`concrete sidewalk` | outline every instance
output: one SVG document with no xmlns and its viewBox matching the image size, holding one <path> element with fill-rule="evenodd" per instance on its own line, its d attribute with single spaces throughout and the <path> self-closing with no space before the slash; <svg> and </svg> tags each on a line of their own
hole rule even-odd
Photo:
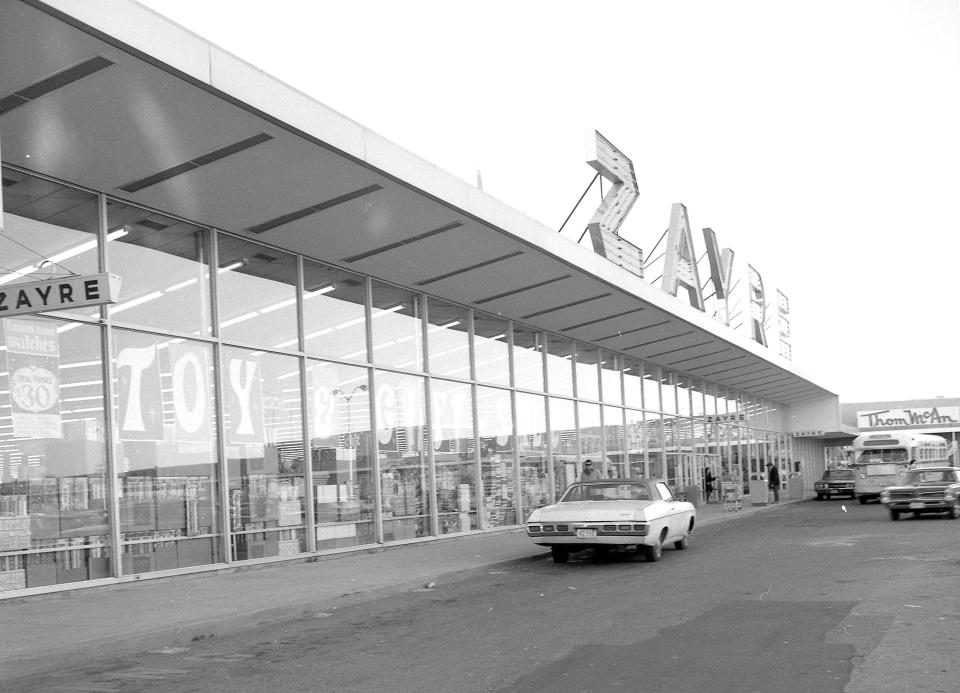
<svg viewBox="0 0 960 693">
<path fill-rule="evenodd" d="M 497 565 L 547 559 L 549 552 L 531 543 L 520 528 L 497 532 L 471 534 L 325 556 L 302 561 L 269 563 L 177 576 L 143 580 L 0 601 L 0 670 L 8 680 L 68 668 L 108 652 L 118 655 L 189 644 L 193 640 L 254 628 L 258 625 L 323 613 L 343 606 L 486 571 Z M 698 526 L 730 521 L 780 506 L 750 506 L 748 497 L 740 512 L 726 511 L 720 502 L 698 506 Z"/>
</svg>

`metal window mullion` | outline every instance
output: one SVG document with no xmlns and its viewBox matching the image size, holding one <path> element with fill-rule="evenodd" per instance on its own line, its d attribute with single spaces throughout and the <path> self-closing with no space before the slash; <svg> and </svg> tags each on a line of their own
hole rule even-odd
<svg viewBox="0 0 960 693">
<path fill-rule="evenodd" d="M 118 474 L 114 419 L 114 401 L 115 391 L 112 373 L 114 366 L 112 339 L 112 330 L 106 316 L 106 306 L 101 306 L 101 322 L 107 323 L 97 327 L 99 333 L 101 353 L 104 357 L 101 363 L 101 376 L 103 380 L 102 392 L 105 399 L 104 413 L 105 463 L 109 489 L 109 521 L 110 541 L 113 547 L 113 575 L 118 578 L 123 576 L 121 535 L 119 501 L 120 495 L 120 480 Z M 110 271 L 106 248 L 106 238 L 108 225 L 106 196 L 98 193 L 99 223 L 98 233 L 99 263 L 102 271 Z"/>
<path fill-rule="evenodd" d="M 374 368 L 367 366 L 369 395 L 368 400 L 370 420 L 370 440 L 372 460 L 372 471 L 374 478 L 373 488 L 374 496 L 374 542 L 380 544 L 384 544 L 383 519 L 383 501 L 379 441 L 377 435 L 376 372 Z M 367 355 L 366 360 L 368 364 L 372 364 L 373 345 L 372 322 L 372 278 L 366 275 L 365 282 L 364 310 L 365 314 L 365 336 Z"/>
<path fill-rule="evenodd" d="M 306 535 L 305 550 L 309 552 L 316 552 L 315 492 L 313 478 L 311 441 L 310 410 L 308 401 L 307 374 L 308 361 L 306 355 L 301 355 L 298 359 L 300 367 L 300 381 L 301 427 L 303 438 L 302 444 L 304 465 L 304 493 L 306 509 L 304 517 Z M 304 323 L 303 315 L 304 307 L 303 284 L 304 286 L 303 256 L 297 254 L 296 259 L 298 281 L 296 289 L 297 297 L 298 342 L 301 351 L 305 351 Z"/>
<path fill-rule="evenodd" d="M 223 390 L 224 384 L 222 376 L 223 348 L 220 332 L 218 296 L 218 270 L 219 264 L 218 233 L 211 229 L 211 249 L 210 278 L 211 324 L 214 330 L 215 341 L 213 345 L 213 372 L 216 414 L 216 424 L 219 482 L 220 505 L 222 509 L 220 520 L 222 557 L 224 563 L 233 563 L 232 548 L 229 481 L 229 467 L 227 458 L 224 411 L 225 394 Z"/>
<path fill-rule="evenodd" d="M 547 447 L 547 458 L 548 488 L 550 503 L 553 503 L 557 497 L 556 481 L 554 476 L 555 468 L 554 452 L 552 443 L 553 437 L 550 401 L 550 397 L 542 397 L 542 403 L 545 408 L 544 412 L 545 432 Z"/>
<path fill-rule="evenodd" d="M 480 446 L 479 425 L 479 387 L 476 381 L 476 369 L 475 364 L 476 358 L 474 344 L 474 311 L 470 308 L 467 315 L 468 321 L 468 350 L 470 366 L 470 372 L 472 399 L 472 412 L 474 447 L 474 457 L 475 477 L 478 486 L 475 490 L 477 514 L 477 527 L 481 530 L 488 529 L 486 521 L 484 493 L 484 479 L 482 473 L 482 462 Z"/>
<path fill-rule="evenodd" d="M 425 399 L 424 406 L 426 430 L 421 433 L 418 443 L 421 449 L 426 445 L 427 461 L 427 476 L 428 488 L 424 489 L 426 498 L 429 503 L 429 512 L 432 536 L 440 536 L 439 511 L 437 500 L 437 478 L 435 464 L 433 437 L 432 379 L 429 375 L 421 380 L 423 384 L 422 390 Z M 421 329 L 422 369 L 426 371 L 429 364 L 428 338 L 429 328 L 428 313 L 429 309 L 424 295 L 420 294 L 416 296 L 421 305 Z"/>
</svg>

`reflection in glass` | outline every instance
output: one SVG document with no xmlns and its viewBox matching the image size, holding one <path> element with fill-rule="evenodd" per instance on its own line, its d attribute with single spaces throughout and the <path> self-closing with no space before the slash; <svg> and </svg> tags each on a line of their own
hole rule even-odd
<svg viewBox="0 0 960 693">
<path fill-rule="evenodd" d="M 604 420 L 604 433 L 605 447 L 608 464 L 608 476 L 623 478 L 629 475 L 625 451 L 623 419 L 623 410 L 617 407 L 605 406 L 603 410 Z"/>
<path fill-rule="evenodd" d="M 3 167 L 3 203 L 0 208 L 3 212 L 0 239 L 0 286 L 40 281 L 68 274 L 95 274 L 99 272 L 98 236 L 99 226 L 99 209 L 97 197 L 90 193 Z M 94 306 L 60 311 L 49 311 L 49 315 L 100 317 L 99 307 Z"/>
<path fill-rule="evenodd" d="M 625 409 L 626 425 L 624 432 L 628 470 L 627 475 L 633 477 L 647 477 L 645 430 L 643 412 L 631 409 Z"/>
<path fill-rule="evenodd" d="M 547 460 L 547 438 L 545 400 L 543 396 L 521 393 L 517 393 L 517 446 L 519 451 L 522 522 L 536 509 L 551 503 L 549 468 Z"/>
<path fill-rule="evenodd" d="M 0 592 L 111 577 L 114 571 L 108 516 L 110 486 L 107 479 L 104 437 L 104 395 L 100 361 L 101 345 L 99 327 L 26 316 L 1 320 L 3 348 L 0 352 L 0 516 Z"/>
<path fill-rule="evenodd" d="M 477 387 L 477 414 L 479 426 L 478 434 L 480 445 L 481 476 L 484 496 L 483 507 L 485 515 L 483 527 L 488 528 L 517 524 L 514 478 L 514 443 L 511 400 L 509 391 L 486 387 Z"/>
<path fill-rule="evenodd" d="M 303 295 L 304 350 L 309 353 L 335 358 L 362 362 L 367 360 L 365 305 L 366 301 L 366 284 L 362 277 L 304 259 L 303 264 L 304 285 Z M 294 348 L 295 342 L 288 344 L 277 344 L 281 348 Z"/>
<path fill-rule="evenodd" d="M 603 352 L 600 366 L 603 401 L 612 404 L 623 404 L 623 397 L 621 381 L 621 358 L 609 352 Z"/>
<path fill-rule="evenodd" d="M 407 290 L 378 282 L 373 282 L 371 321 L 372 325 L 373 347 L 372 361 L 376 364 L 417 371 L 423 370 L 423 349 L 422 296 Z"/>
<path fill-rule="evenodd" d="M 108 259 L 110 270 L 122 278 L 121 301 L 108 307 L 109 315 L 119 322 L 203 335 L 211 334 L 208 233 L 202 228 L 114 200 L 109 200 L 107 209 L 109 230 Z"/>
<path fill-rule="evenodd" d="M 474 318 L 474 343 L 476 379 L 481 382 L 503 385 L 510 385 L 510 356 L 507 332 L 508 326 L 506 321 L 492 316 L 477 312 Z"/>
<path fill-rule="evenodd" d="M 434 379 L 430 382 L 431 396 L 432 438 L 438 507 L 439 533 L 443 534 L 467 531 L 479 528 L 477 509 L 477 482 L 471 385 Z"/>
<path fill-rule="evenodd" d="M 554 477 L 554 492 L 558 498 L 567 486 L 575 482 L 579 476 L 578 451 L 578 439 L 575 412 L 575 403 L 571 400 L 556 398 L 549 398 L 550 427 L 552 455 L 552 462 Z"/>
<path fill-rule="evenodd" d="M 515 381 L 515 387 L 531 390 L 544 391 L 544 345 L 542 333 L 515 325 L 513 334 Z"/>
<path fill-rule="evenodd" d="M 650 478 L 666 480 L 666 467 L 666 455 L 664 423 L 662 415 L 656 412 L 644 411 L 645 421 L 645 438 L 648 466 L 647 473 Z"/>
<path fill-rule="evenodd" d="M 661 400 L 662 393 L 661 388 L 662 379 L 660 369 L 656 367 L 645 365 L 642 366 L 643 372 L 643 389 L 644 401 L 643 408 L 648 411 L 655 411 L 660 412 L 664 411 Z"/>
<path fill-rule="evenodd" d="M 295 256 L 224 234 L 218 234 L 218 257 L 217 282 L 219 333 L 223 339 L 262 345 L 271 348 L 297 349 L 297 268 Z"/>
<path fill-rule="evenodd" d="M 430 298 L 428 316 L 428 326 L 429 371 L 435 375 L 465 379 L 470 379 L 469 311 L 465 308 Z"/>
<path fill-rule="evenodd" d="M 374 528 L 375 480 L 373 476 L 373 437 L 370 425 L 370 403 L 367 369 L 325 362 L 311 361 L 308 365 L 307 386 L 311 460 L 315 500 L 316 546 L 318 550 L 373 543 L 376 539 Z"/>
<path fill-rule="evenodd" d="M 424 447 L 426 419 L 425 412 L 424 378 L 385 371 L 375 371 L 376 387 L 374 398 L 381 477 L 380 482 L 383 507 L 383 532 L 385 541 L 396 541 L 431 535 L 429 486 L 430 474 L 428 454 Z"/>
<path fill-rule="evenodd" d="M 643 389 L 642 368 L 639 362 L 631 359 L 623 359 L 623 381 L 626 405 L 639 409 L 643 407 Z M 604 384 L 604 390 L 606 393 L 606 384 Z"/>
<path fill-rule="evenodd" d="M 293 556 L 305 550 L 305 497 L 300 375 L 297 358 L 225 347 L 223 354 L 221 378 L 224 388 L 224 425 L 229 484 L 231 547 L 233 559 L 242 560 L 278 556 Z"/>
<path fill-rule="evenodd" d="M 125 575 L 213 563 L 222 560 L 220 535 L 221 515 L 218 477 L 216 419 L 211 346 L 203 343 L 169 339 L 137 332 L 117 330 L 114 334 L 116 386 L 115 429 L 123 568 Z"/>
<path fill-rule="evenodd" d="M 579 402 L 578 407 L 579 440 L 580 440 L 581 463 L 588 459 L 593 461 L 596 469 L 600 472 L 602 477 L 607 477 L 607 463 L 602 457 L 602 442 L 603 434 L 601 422 L 600 406 L 595 404 Z"/>
</svg>

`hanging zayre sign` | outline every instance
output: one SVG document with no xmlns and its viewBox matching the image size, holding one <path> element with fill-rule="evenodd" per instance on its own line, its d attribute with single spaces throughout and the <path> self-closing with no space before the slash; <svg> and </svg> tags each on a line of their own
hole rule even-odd
<svg viewBox="0 0 960 693">
<path fill-rule="evenodd" d="M 10 403 L 14 437 L 39 438 L 61 438 L 59 351 L 59 342 L 55 324 L 45 320 L 28 318 L 1 321 L 7 349 L 7 364 L 9 376 Z"/>
<path fill-rule="evenodd" d="M 0 317 L 5 317 L 113 303 L 118 295 L 120 287 L 120 278 L 116 275 L 106 274 L 71 276 L 37 282 L 24 283 L 0 287 Z"/>
</svg>

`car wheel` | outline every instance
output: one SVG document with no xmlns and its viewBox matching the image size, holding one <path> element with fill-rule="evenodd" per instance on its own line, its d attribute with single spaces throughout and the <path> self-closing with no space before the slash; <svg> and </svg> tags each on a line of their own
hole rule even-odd
<svg viewBox="0 0 960 693">
<path fill-rule="evenodd" d="M 867 498 L 864 496 L 859 496 L 859 498 L 858 499 L 860 504 L 862 505 L 867 503 Z"/>
<path fill-rule="evenodd" d="M 675 549 L 680 550 L 686 550 L 688 546 L 686 536 L 674 542 Z"/>
<path fill-rule="evenodd" d="M 823 500 L 823 494 L 821 493 L 817 493 L 816 498 L 817 501 Z"/>
<path fill-rule="evenodd" d="M 949 508 L 948 513 L 948 519 L 957 519 L 960 515 L 960 499 L 955 499 L 953 505 Z"/>
<path fill-rule="evenodd" d="M 551 546 L 551 552 L 554 562 L 559 563 L 566 563 L 569 558 L 569 552 L 566 548 L 558 546 Z"/>
<path fill-rule="evenodd" d="M 892 509 L 890 509 L 890 517 L 891 521 L 896 521 L 899 519 L 899 515 L 900 515 L 899 511 Z"/>
</svg>

